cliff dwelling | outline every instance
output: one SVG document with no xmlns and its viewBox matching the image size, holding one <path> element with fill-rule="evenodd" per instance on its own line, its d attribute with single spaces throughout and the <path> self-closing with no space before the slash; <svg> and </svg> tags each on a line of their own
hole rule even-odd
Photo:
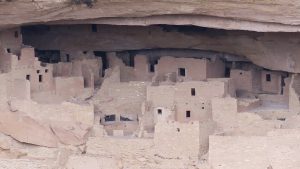
<svg viewBox="0 0 300 169">
<path fill-rule="evenodd" d="M 300 158 L 300 68 L 300 37 L 297 11 L 291 6 L 288 7 L 295 18 L 277 13 L 282 6 L 281 1 L 269 6 L 268 2 L 214 1 L 210 2 L 135 2 L 129 0 L 121 1 L 48 1 L 0 1 L 0 168 L 11 169 L 258 169 L 300 169 Z M 273 12 L 272 16 L 266 11 Z"/>
</svg>

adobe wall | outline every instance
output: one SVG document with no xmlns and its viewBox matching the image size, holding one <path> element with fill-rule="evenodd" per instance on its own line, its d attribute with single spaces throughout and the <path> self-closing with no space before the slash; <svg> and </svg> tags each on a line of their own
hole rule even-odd
<svg viewBox="0 0 300 169">
<path fill-rule="evenodd" d="M 75 97 L 78 96 L 83 93 L 84 86 L 84 82 L 83 77 L 56 77 L 54 78 L 55 86 L 55 93 L 63 98 Z"/>
<path fill-rule="evenodd" d="M 175 120 L 175 114 L 176 116 L 175 110 L 175 106 L 171 108 L 161 107 L 157 107 L 151 108 L 151 112 L 153 113 L 149 113 L 153 115 L 154 120 L 151 124 L 151 122 L 147 122 L 154 126 L 157 122 L 165 122 L 169 120 Z M 148 117 L 147 117 L 146 121 L 150 121 L 151 117 L 152 116 Z"/>
<path fill-rule="evenodd" d="M 291 82 L 289 86 L 289 110 L 294 113 L 299 113 L 300 111 L 300 98 L 299 100 L 300 92 L 300 76 L 298 75 L 292 75 Z"/>
<path fill-rule="evenodd" d="M 14 28 L 12 29 L 8 29 L 1 31 L 0 32 L 0 46 L 4 48 L 7 52 L 8 48 L 12 54 L 19 55 L 20 53 L 22 42 L 22 36 L 21 32 L 19 28 Z"/>
<path fill-rule="evenodd" d="M 213 81 L 224 82 L 225 88 L 225 95 L 228 95 L 232 97 L 236 97 L 236 89 L 234 80 L 230 78 L 208 78 L 207 80 L 208 82 Z"/>
<path fill-rule="evenodd" d="M 210 60 L 205 61 L 207 62 L 207 78 L 221 78 L 225 77 L 225 65 L 223 61 L 217 58 L 214 58 Z"/>
<path fill-rule="evenodd" d="M 13 57 L 12 64 L 12 68 L 11 75 L 12 73 L 12 78 L 17 79 L 26 79 L 30 81 L 31 92 L 35 92 L 48 91 L 54 90 L 53 71 L 53 66 L 50 64 L 46 64 L 43 66 L 39 60 L 35 56 L 34 48 L 28 47 L 21 49 L 21 54 L 19 58 L 20 59 Z"/>
<path fill-rule="evenodd" d="M 28 80 L 24 79 L 14 79 L 13 82 L 12 88 L 12 92 L 10 96 L 13 98 L 18 99 L 24 99 L 29 100 L 31 99 L 30 82 Z"/>
<path fill-rule="evenodd" d="M 16 57 L 18 56 L 14 56 L 6 51 L 5 48 L 0 47 L 0 71 L 3 73 L 7 73 L 11 71 L 12 65 L 12 57 Z"/>
<path fill-rule="evenodd" d="M 257 93 L 261 91 L 262 89 L 262 79 L 260 78 L 262 75 L 262 74 L 261 70 L 256 70 L 258 69 L 254 68 L 252 70 L 252 77 L 253 83 L 252 81 L 253 90 L 256 94 Z"/>
<path fill-rule="evenodd" d="M 81 69 L 86 69 L 88 68 L 93 74 L 94 83 L 98 85 L 99 85 L 101 81 L 102 69 L 102 60 L 101 62 L 100 58 L 93 58 L 95 59 L 90 59 L 76 60 L 72 62 L 74 67 L 73 66 L 73 71 L 79 67 L 75 67 L 74 65 L 81 65 Z M 86 77 L 86 75 L 82 73 L 82 74 L 85 79 L 89 79 L 89 77 Z M 85 70 L 81 70 L 83 71 Z"/>
<path fill-rule="evenodd" d="M 251 71 L 242 70 L 238 69 L 231 69 L 230 73 L 230 77 L 233 79 L 236 89 L 237 90 L 241 90 L 251 92 L 253 91 L 253 72 Z M 261 76 L 257 77 L 260 78 L 260 77 Z"/>
<path fill-rule="evenodd" d="M 199 157 L 200 157 L 208 153 L 209 151 L 209 136 L 214 134 L 214 133 L 217 128 L 217 126 L 215 122 L 211 120 L 207 120 L 207 121 L 200 122 L 199 125 L 200 138 L 199 143 Z"/>
<path fill-rule="evenodd" d="M 212 106 L 212 115 L 213 119 L 217 124 L 220 127 L 225 131 L 229 131 L 233 129 L 237 126 L 237 100 L 234 98 L 228 97 L 224 97 L 226 98 L 213 98 L 211 102 Z"/>
<path fill-rule="evenodd" d="M 116 52 L 107 52 L 106 54 L 107 56 L 109 68 L 115 69 L 113 68 L 118 67 L 119 67 L 120 71 L 120 81 L 122 82 L 126 82 L 133 81 L 137 80 L 135 76 L 135 69 L 132 67 L 126 66 L 122 59 L 121 59 L 117 56 Z"/>
<path fill-rule="evenodd" d="M 104 128 L 108 135 L 111 136 L 116 136 L 120 137 L 125 136 L 132 136 L 137 130 L 139 126 L 138 127 L 138 123 L 135 119 L 135 121 L 126 121 L 120 122 L 120 120 L 116 121 L 118 122 L 105 123 L 100 123 L 104 125 Z M 118 118 L 119 119 L 120 115 Z"/>
<path fill-rule="evenodd" d="M 279 73 L 268 71 L 262 71 L 261 79 L 262 83 L 262 91 L 265 92 L 269 93 L 280 94 L 281 88 L 281 74 Z M 270 76 L 270 81 L 267 80 L 267 76 Z"/>
<path fill-rule="evenodd" d="M 206 100 L 198 97 L 194 98 L 178 98 L 175 100 L 176 108 L 176 121 L 180 122 L 199 121 L 201 122 L 206 121 L 212 118 L 211 111 L 211 105 L 210 100 Z M 187 110 L 189 113 L 189 117 L 187 117 Z"/>
<path fill-rule="evenodd" d="M 181 83 L 176 83 L 175 88 L 175 99 L 180 97 L 184 97 L 187 98 L 191 97 L 191 88 L 195 88 L 196 96 L 197 97 L 201 97 L 206 99 L 210 99 L 214 97 L 222 97 L 226 96 L 229 91 L 227 90 L 229 84 L 225 82 L 225 81 L 221 79 L 222 80 L 214 79 L 210 79 L 212 80 L 204 81 L 193 81 Z"/>
<path fill-rule="evenodd" d="M 85 88 L 89 88 L 94 89 L 95 81 L 94 77 L 95 79 L 95 77 L 93 72 L 91 68 L 87 65 L 83 65 L 82 68 L 82 74 L 84 82 L 84 86 Z M 98 77 L 98 84 L 100 84 L 99 74 Z"/>
<path fill-rule="evenodd" d="M 154 141 L 155 148 L 156 153 L 165 158 L 191 158 L 195 160 L 199 158 L 200 137 L 202 137 L 200 130 L 199 122 L 184 123 L 180 123 L 172 121 L 167 122 L 163 122 L 155 124 Z"/>
<path fill-rule="evenodd" d="M 175 88 L 174 86 L 166 85 L 163 85 L 159 86 L 148 86 L 147 89 L 147 101 L 149 101 L 152 105 L 154 107 L 158 107 L 169 108 L 169 109 L 173 107 L 174 103 L 175 93 Z"/>
<path fill-rule="evenodd" d="M 72 76 L 72 63 L 70 62 L 58 62 L 60 63 L 53 64 L 53 76 L 55 77 L 60 76 L 64 77 L 65 76 L 67 77 Z"/>
<path fill-rule="evenodd" d="M 197 122 L 183 123 L 171 121 L 163 122 L 159 122 L 155 125 L 154 140 L 154 149 L 157 154 L 165 158 L 190 158 L 196 161 L 200 157 L 208 152 L 209 145 L 209 135 L 213 134 L 215 128 L 215 124 L 210 120 L 203 122 Z"/>
<path fill-rule="evenodd" d="M 93 51 L 89 51 L 82 49 L 83 50 L 78 50 L 78 47 L 77 49 L 69 50 L 60 50 L 61 58 L 60 57 L 61 62 L 72 62 L 76 60 L 91 59 L 95 59 L 95 55 L 94 55 Z"/>
<path fill-rule="evenodd" d="M 178 78 L 185 80 L 191 81 L 192 80 L 198 81 L 199 80 L 203 80 L 207 78 L 206 72 L 207 62 L 205 59 L 184 58 L 178 58 L 167 56 L 163 56 L 158 60 L 158 64 L 156 65 L 155 66 L 156 74 L 160 76 L 162 76 L 168 73 L 170 73 L 175 72 L 179 77 Z M 184 68 L 185 70 L 185 76 L 179 76 L 179 72 L 178 68 Z"/>
<path fill-rule="evenodd" d="M 102 67 L 102 61 L 94 56 L 94 58 L 88 58 L 80 60 L 78 58 L 74 59 L 70 62 L 61 62 L 54 64 L 53 65 L 53 73 L 54 77 L 63 76 L 63 77 L 78 76 L 83 76 L 86 89 L 87 88 L 93 88 L 94 84 L 98 85 L 101 83 Z"/>
<path fill-rule="evenodd" d="M 148 59 L 149 58 L 145 55 L 138 55 L 134 56 L 134 64 L 135 76 L 136 80 L 141 81 L 150 81 L 153 76 L 155 71 L 154 69 L 154 72 L 150 72 L 150 65 Z"/>
<path fill-rule="evenodd" d="M 234 87 L 228 87 L 231 85 L 229 79 L 210 79 L 206 82 L 200 81 L 198 82 L 194 81 L 179 83 L 173 85 L 147 86 L 147 101 L 150 107 L 150 112 L 153 112 L 155 123 L 157 117 L 166 119 L 167 117 L 171 120 L 176 120 L 180 122 L 199 121 L 205 121 L 211 118 L 211 99 L 217 97 L 223 98 L 227 95 L 234 95 Z M 158 109 L 162 110 L 158 113 Z M 191 92 L 194 91 L 194 93 Z M 160 114 L 160 116 L 157 115 Z"/>
<path fill-rule="evenodd" d="M 142 105 L 146 98 L 146 90 L 149 83 L 145 82 L 136 82 L 134 81 L 126 83 L 124 82 L 120 82 L 120 67 L 117 66 L 112 69 L 109 69 L 103 82 L 101 89 L 97 93 L 93 100 L 95 105 L 96 111 L 100 112 L 101 120 L 101 124 L 104 124 L 106 128 L 110 131 L 110 134 L 112 134 L 114 129 L 117 130 L 124 130 L 124 133 L 131 132 L 131 133 L 137 129 L 138 125 L 137 121 L 142 112 Z M 114 115 L 116 120 L 110 120 L 106 122 L 104 117 Z M 125 118 L 131 119 L 133 121 L 124 121 L 126 120 L 121 121 L 121 116 Z"/>
<path fill-rule="evenodd" d="M 12 83 L 13 83 L 13 81 L 9 73 L 3 73 L 1 74 L 0 75 L 0 96 L 1 94 L 0 101 L 0 110 L 3 111 L 7 111 L 9 108 L 7 102 L 11 96 L 12 91 L 14 91 Z"/>
</svg>

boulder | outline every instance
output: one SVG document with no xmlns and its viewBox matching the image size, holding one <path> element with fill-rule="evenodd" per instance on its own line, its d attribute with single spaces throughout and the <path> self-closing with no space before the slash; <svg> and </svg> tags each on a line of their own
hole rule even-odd
<svg viewBox="0 0 300 169">
<path fill-rule="evenodd" d="M 80 123 L 76 123 L 56 122 L 52 122 L 51 124 L 51 128 L 54 133 L 58 138 L 60 142 L 66 145 L 73 145 L 75 146 L 84 144 L 87 140 L 88 135 L 90 130 L 90 127 L 86 125 Z"/>
<path fill-rule="evenodd" d="M 57 147 L 58 142 L 55 136 L 52 132 L 49 127 L 46 127 L 40 124 L 36 121 L 31 118 L 26 116 L 22 116 L 15 113 L 3 112 L 1 113 L 0 114 L 0 132 L 10 136 L 19 141 L 25 143 L 48 147 Z"/>
</svg>

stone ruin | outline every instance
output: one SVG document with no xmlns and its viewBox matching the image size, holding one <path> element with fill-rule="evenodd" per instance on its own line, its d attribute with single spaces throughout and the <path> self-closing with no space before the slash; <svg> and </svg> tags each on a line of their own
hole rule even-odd
<svg viewBox="0 0 300 169">
<path fill-rule="evenodd" d="M 0 168 L 9 169 L 248 169 L 300 169 L 300 59 L 298 25 L 289 20 L 283 25 L 279 16 L 273 15 L 273 23 L 266 23 L 267 15 L 262 12 L 259 21 L 252 21 L 259 4 L 254 4 L 248 11 L 240 9 L 240 21 L 204 16 L 175 15 L 172 2 L 167 8 L 162 1 L 156 4 L 162 8 L 156 10 L 159 14 L 164 9 L 169 9 L 169 16 L 151 15 L 151 9 L 156 5 L 151 2 L 142 10 L 150 16 L 130 17 L 124 8 L 136 10 L 140 6 L 146 4 L 126 0 L 119 4 L 119 11 L 113 2 L 91 1 L 77 1 L 73 4 L 64 0 L 55 2 L 45 1 L 22 2 L 17 1 L 0 1 Z M 213 7 L 211 2 L 206 2 L 208 15 Z M 33 6 L 47 14 L 39 16 L 39 11 L 31 10 Z M 66 11 L 75 9 L 83 14 L 75 12 L 71 15 Z M 1 16 L 11 12 L 10 20 Z M 65 7 L 65 12 L 54 6 L 59 5 Z M 109 7 L 110 11 L 108 19 L 102 12 L 107 12 Z M 180 6 L 193 9 L 189 3 Z M 25 10 L 15 11 L 14 5 Z M 200 8 L 201 4 L 194 2 L 196 6 Z M 223 5 L 227 6 L 229 2 L 225 1 Z M 120 19 L 117 14 L 125 16 Z M 223 6 L 216 2 L 217 7 Z M 93 5 L 83 5 L 88 2 Z"/>
</svg>

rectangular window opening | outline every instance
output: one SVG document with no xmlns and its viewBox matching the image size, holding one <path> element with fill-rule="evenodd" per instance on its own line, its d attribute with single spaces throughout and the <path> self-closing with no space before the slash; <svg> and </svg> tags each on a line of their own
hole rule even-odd
<svg viewBox="0 0 300 169">
<path fill-rule="evenodd" d="M 271 74 L 266 74 L 266 80 L 267 82 L 271 82 Z"/>
<path fill-rule="evenodd" d="M 96 24 L 92 24 L 92 32 L 97 32 L 98 31 L 97 26 Z"/>
<path fill-rule="evenodd" d="M 135 65 L 134 60 L 134 56 L 129 56 L 129 65 L 130 67 L 134 67 Z"/>
<path fill-rule="evenodd" d="M 191 96 L 195 96 L 196 95 L 196 91 L 195 88 L 191 88 Z"/>
<path fill-rule="evenodd" d="M 230 77 L 230 73 L 231 69 L 228 67 L 226 67 L 225 70 L 225 77 L 228 78 Z"/>
<path fill-rule="evenodd" d="M 127 117 L 121 116 L 120 117 L 120 121 L 135 121 Z"/>
<path fill-rule="evenodd" d="M 19 32 L 17 31 L 16 30 L 14 34 L 15 38 L 18 38 L 19 36 Z"/>
<path fill-rule="evenodd" d="M 179 76 L 186 76 L 186 72 L 185 68 L 179 68 L 178 71 Z"/>
<path fill-rule="evenodd" d="M 157 109 L 157 111 L 158 115 L 162 115 L 162 109 Z"/>
<path fill-rule="evenodd" d="M 42 80 L 42 75 L 39 75 L 39 82 L 42 82 L 43 78 Z"/>
<path fill-rule="evenodd" d="M 30 80 L 30 75 L 26 75 L 26 80 Z"/>
<path fill-rule="evenodd" d="M 154 64 L 150 64 L 149 67 L 149 71 L 151 72 L 155 72 L 155 65 Z"/>
<path fill-rule="evenodd" d="M 105 122 L 114 121 L 116 121 L 116 115 L 106 115 L 104 118 Z"/>
<path fill-rule="evenodd" d="M 70 62 L 70 55 L 68 54 L 66 54 L 66 61 L 69 62 Z"/>
<path fill-rule="evenodd" d="M 281 90 L 280 94 L 283 95 L 284 93 L 284 88 L 286 84 L 285 83 L 285 77 L 283 76 L 281 76 Z"/>
<path fill-rule="evenodd" d="M 191 111 L 186 111 L 186 118 L 190 118 L 191 116 Z"/>
<path fill-rule="evenodd" d="M 48 69 L 45 69 L 45 73 L 48 73 Z"/>
<path fill-rule="evenodd" d="M 11 53 L 11 49 L 7 48 L 7 53 Z"/>
</svg>

